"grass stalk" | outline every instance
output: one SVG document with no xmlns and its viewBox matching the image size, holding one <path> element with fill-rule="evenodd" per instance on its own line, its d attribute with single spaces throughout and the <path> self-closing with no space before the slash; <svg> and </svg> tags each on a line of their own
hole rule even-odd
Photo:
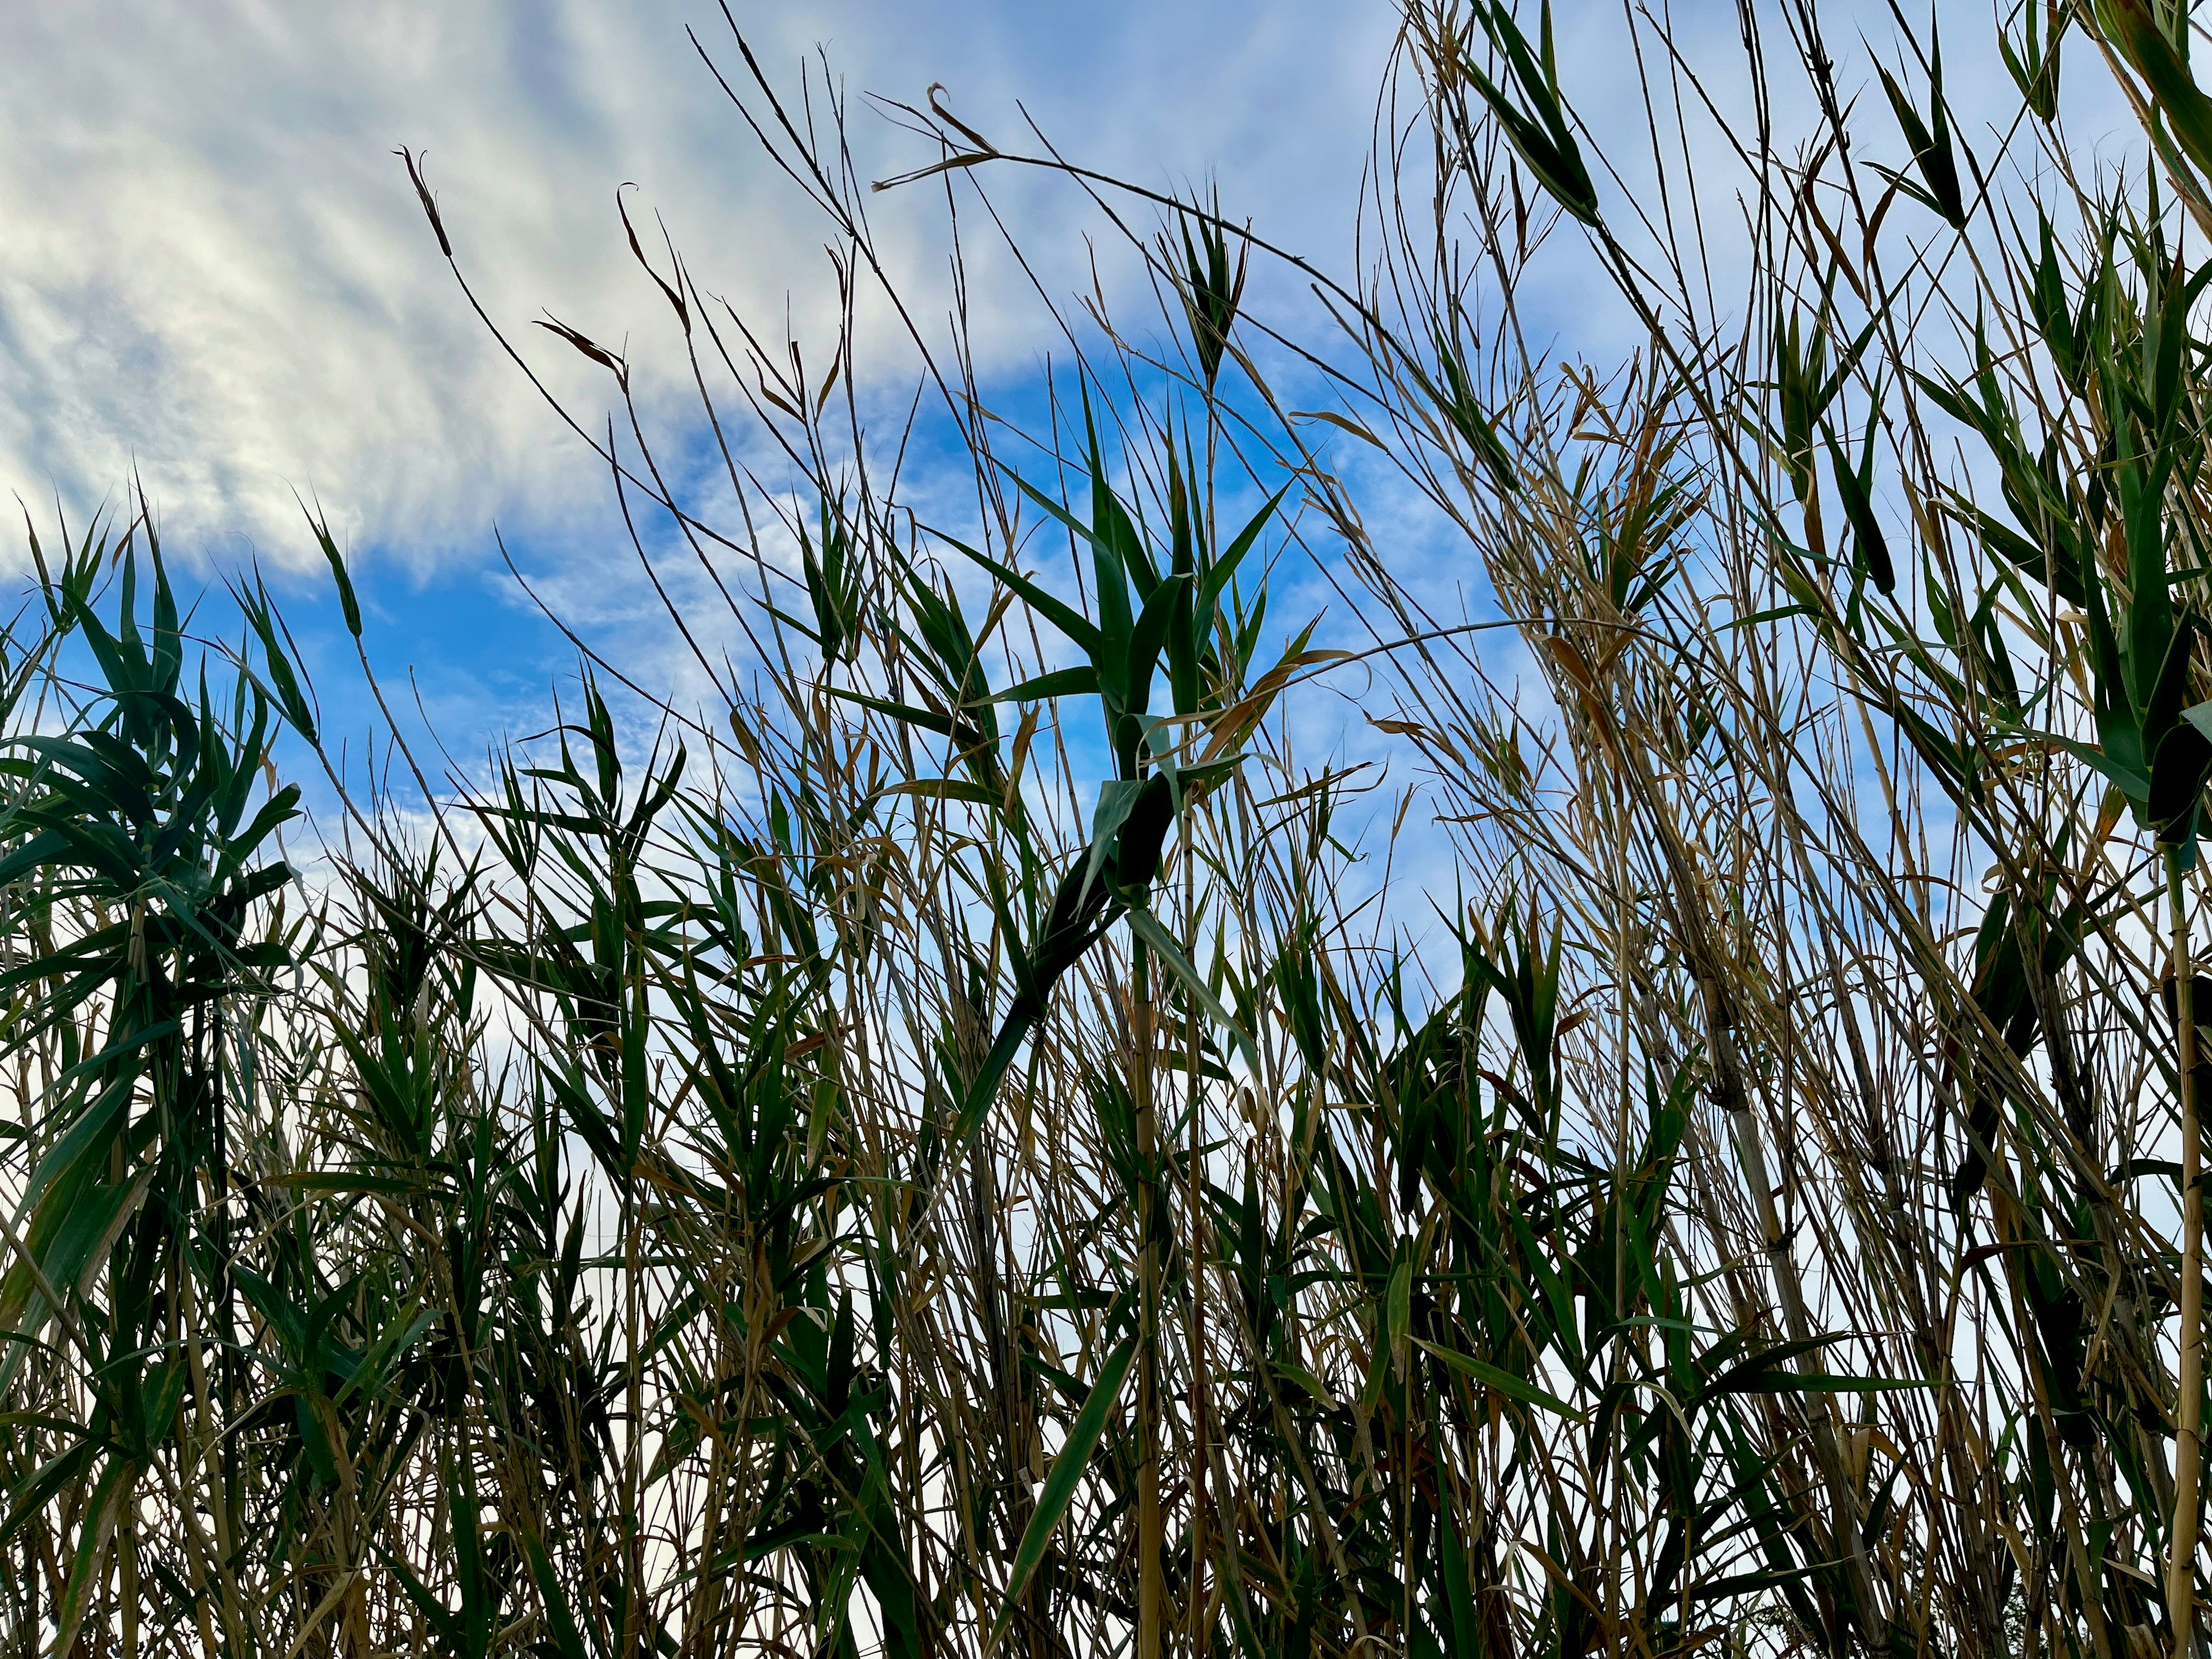
<svg viewBox="0 0 2212 1659">
<path fill-rule="evenodd" d="M 2177 1659 L 2185 1659 L 2196 1648 L 2196 1561 L 2201 1513 L 2201 1401 L 2203 1386 L 2202 1150 L 2196 1087 L 2197 1038 L 2195 1018 L 2196 977 L 2187 913 L 2187 871 L 2177 848 L 2167 853 L 2166 867 L 2178 1047 L 2182 1198 L 2178 1376 L 2173 1501 L 2166 1590 Z"/>
</svg>

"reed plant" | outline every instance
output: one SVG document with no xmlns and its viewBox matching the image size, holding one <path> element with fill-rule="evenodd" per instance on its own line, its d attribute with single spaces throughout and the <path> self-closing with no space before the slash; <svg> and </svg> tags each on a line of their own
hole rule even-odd
<svg viewBox="0 0 2212 1659">
<path fill-rule="evenodd" d="M 761 149 L 823 216 L 846 326 L 826 362 L 754 327 L 623 222 L 681 343 L 695 406 L 658 423 L 623 356 L 562 324 L 551 331 L 609 375 L 616 424 L 562 410 L 598 457 L 702 701 L 590 644 L 542 732 L 459 766 L 382 731 L 373 769 L 349 763 L 259 580 L 185 615 L 145 502 L 48 545 L 0 653 L 0 998 L 5 998 L 0 1596 L 16 1654 L 680 1656 L 1656 1659 L 1664 1654 L 2191 1656 L 2206 1648 L 2203 1165 L 2206 786 L 2212 778 L 2212 480 L 2206 472 L 2212 118 L 2177 0 L 2030 0 L 1999 18 L 1895 19 L 1869 88 L 1843 85 L 1816 8 L 1744 4 L 1734 60 L 1641 9 L 1617 26 L 1644 70 L 1635 119 L 1586 125 L 1548 6 L 1413 0 L 1384 82 L 1356 270 L 1332 275 L 1226 213 L 986 139 L 937 95 L 903 112 L 938 156 L 896 180 L 856 172 L 835 89 L 782 87 L 737 35 L 700 52 Z M 976 377 L 959 288 L 947 337 L 902 301 L 867 213 L 877 189 L 938 190 L 963 241 L 1016 168 L 1085 191 L 1161 301 L 1142 328 L 1094 302 L 1018 428 Z M 882 434 L 853 319 L 866 303 L 908 329 L 931 412 Z M 1613 362 L 1556 355 L 1553 293 L 1602 283 L 1635 343 Z M 2141 125 L 2132 149 L 2072 137 L 2060 70 L 2118 86 Z M 366 685 L 384 708 L 344 555 L 313 520 Z M 2017 94 L 1993 125 L 1946 94 L 1946 52 Z M 959 454 L 971 505 L 910 482 L 909 442 Z M 1316 757 L 1298 739 L 1352 686 L 1366 730 Z M 410 155 L 428 228 L 473 304 L 455 235 Z M 1339 596 L 1330 617 L 1282 615 L 1320 579 Z M 1285 283 L 1322 307 L 1296 335 Z"/>
</svg>

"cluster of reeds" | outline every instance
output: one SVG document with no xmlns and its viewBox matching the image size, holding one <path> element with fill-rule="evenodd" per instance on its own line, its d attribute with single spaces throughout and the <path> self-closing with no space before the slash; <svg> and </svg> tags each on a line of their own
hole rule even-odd
<svg viewBox="0 0 2212 1659">
<path fill-rule="evenodd" d="M 685 341 L 718 485 L 664 468 L 621 356 L 556 329 L 612 375 L 629 422 L 592 442 L 713 707 L 680 707 L 591 653 L 546 732 L 468 769 L 347 773 L 265 589 L 241 586 L 232 645 L 195 643 L 146 514 L 49 549 L 0 661 L 0 995 L 5 996 L 0 1596 L 14 1654 L 1073 1656 L 2191 1655 L 2205 1646 L 2200 1017 L 2211 706 L 2211 119 L 2175 0 L 2061 1 L 1895 38 L 1874 100 L 1841 86 L 1812 7 L 1742 8 L 1743 64 L 1699 63 L 1647 11 L 1620 24 L 1647 65 L 1643 150 L 1582 125 L 1547 14 L 1486 0 L 1417 0 L 1384 91 L 1362 270 L 1332 280 L 1220 215 L 991 143 L 931 99 L 943 159 L 899 182 L 969 203 L 1008 168 L 1042 166 L 1167 227 L 1130 240 L 1164 301 L 1164 351 L 1104 314 L 1025 434 L 993 416 L 963 346 L 915 335 L 939 424 L 973 465 L 973 510 L 952 525 L 917 516 L 849 356 L 807 364 L 630 239 Z M 826 216 L 847 315 L 890 292 L 835 103 L 787 103 L 738 40 L 726 85 L 758 141 Z M 1575 264 L 1609 283 L 1641 339 L 1623 364 L 1553 360 L 1533 332 L 1531 283 Z M 1375 738 L 1419 757 L 1388 786 L 1293 748 L 1291 712 L 1356 676 Z M 1474 596 L 1449 612 L 1362 514 L 1363 487 L 1421 497 Z M 2145 139 L 2124 165 L 2069 143 L 2061 56 L 2125 90 Z M 1945 97 L 1942 46 L 2002 61 L 2019 108 L 1972 139 Z M 1311 279 L 1332 331 L 1296 346 L 1245 314 L 1249 270 Z M 1286 567 L 1337 580 L 1334 634 L 1267 610 Z M 323 765 L 340 814 L 310 836 L 272 757 Z M 363 630 L 340 551 L 318 525 L 351 635 Z M 1342 401 L 1318 416 L 1286 407 L 1322 372 Z M 1421 826 L 1427 890 L 1390 894 Z"/>
</svg>

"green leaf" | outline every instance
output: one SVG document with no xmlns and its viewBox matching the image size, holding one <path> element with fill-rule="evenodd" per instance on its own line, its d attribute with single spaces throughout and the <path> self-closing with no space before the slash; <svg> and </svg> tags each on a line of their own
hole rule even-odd
<svg viewBox="0 0 2212 1659">
<path fill-rule="evenodd" d="M 1758 611 L 1735 619 L 1724 626 L 1721 631 L 1725 632 L 1764 623 L 1778 621 L 1797 616 L 1816 617 L 1819 613 L 1810 607 L 1801 604 L 1790 604 Z"/>
<path fill-rule="evenodd" d="M 54 1616 L 57 1632 L 52 1651 L 58 1654 L 71 1652 L 97 1565 L 122 1502 L 127 1495 L 134 1469 L 127 1458 L 112 1456 L 87 1504 L 79 1544 Z"/>
<path fill-rule="evenodd" d="M 1135 1355 L 1134 1337 L 1123 1342 L 1107 1359 L 1097 1382 L 1075 1419 L 1044 1483 L 1012 1562 L 1006 1598 L 991 1629 L 987 1650 L 996 1649 L 1052 1538 L 1072 1502 L 1077 1486 L 1103 1431 L 1108 1416 L 1114 1408 Z"/>
<path fill-rule="evenodd" d="M 550 1634 L 550 1645 L 560 1659 L 590 1659 L 590 1656 L 541 1540 L 528 1529 L 516 1529 L 541 1601 Z"/>
<path fill-rule="evenodd" d="M 1178 604 L 1187 596 L 1189 577 L 1178 574 L 1162 580 L 1147 598 L 1132 633 L 1125 678 L 1127 712 L 1141 716 L 1148 708 L 1151 683 Z"/>
<path fill-rule="evenodd" d="M 1912 185 L 1898 174 L 1881 169 L 1899 188 L 1930 208 L 1955 228 L 1965 228 L 1966 211 L 1943 98 L 1940 46 L 1931 63 L 1931 103 L 1929 120 L 1923 122 L 1905 90 L 1883 66 L 1877 64 L 1877 71 L 1894 113 L 1912 151 L 1912 160 L 1921 174 L 1925 188 Z"/>
<path fill-rule="evenodd" d="M 950 1141 L 956 1146 L 965 1146 L 979 1127 L 995 1096 L 996 1091 L 1035 1021 L 1018 1014 L 1008 1018 L 968 1091 Z"/>
<path fill-rule="evenodd" d="M 1498 1367 L 1416 1337 L 1416 1344 L 1444 1364 L 1510 1398 L 1544 1409 L 1571 1421 L 1583 1422 L 1584 1414 L 1545 1390 Z"/>
<path fill-rule="evenodd" d="M 1015 569 L 939 532 L 938 538 L 994 575 L 1095 660 L 1100 653 L 1102 637 L 1099 630 L 1080 614 Z M 1015 484 L 1055 517 L 1088 540 L 1093 539 L 1091 532 L 1016 475 Z"/>
<path fill-rule="evenodd" d="M 1052 672 L 1030 679 L 994 695 L 990 700 L 994 702 L 1046 701 L 1066 696 L 1096 695 L 1100 688 L 1096 667 L 1082 666 Z"/>
<path fill-rule="evenodd" d="M 331 569 L 337 588 L 346 625 L 350 635 L 358 641 L 362 634 L 362 620 L 356 593 L 343 557 L 337 547 L 325 520 L 313 513 L 307 517 L 310 527 Z"/>
<path fill-rule="evenodd" d="M 882 714 L 904 723 L 947 737 L 967 736 L 949 715 L 833 686 L 826 688 L 831 696 Z"/>
<path fill-rule="evenodd" d="M 1893 593 L 1896 580 L 1893 563 L 1872 501 L 1873 450 L 1879 425 L 1878 405 L 1876 412 L 1869 416 L 1863 462 L 1854 466 L 1830 431 L 1823 434 L 1831 460 L 1833 477 L 1852 532 L 1855 553 L 1867 573 L 1885 595 Z"/>
<path fill-rule="evenodd" d="M 65 1488 L 80 1479 L 85 1467 L 99 1451 L 99 1444 L 88 1438 L 82 1438 L 50 1460 L 13 1493 L 5 1525 L 0 1527 L 0 1545 L 11 1541 L 31 1519 L 46 1510 Z M 86 1436 L 88 1431 L 75 1424 L 30 1419 L 25 1414 L 29 1426 L 54 1427 L 64 1431 Z"/>
<path fill-rule="evenodd" d="M 1203 978 L 1186 957 L 1178 944 L 1147 908 L 1132 908 L 1127 914 L 1132 932 L 1149 945 L 1204 1010 L 1229 1032 L 1256 1077 L 1263 1068 L 1256 1044 L 1221 1005 Z"/>
<path fill-rule="evenodd" d="M 1116 779 L 1102 781 L 1093 814 L 1084 884 L 1085 892 L 1097 878 L 1120 831 L 1147 785 L 1146 780 Z"/>
<path fill-rule="evenodd" d="M 2021 7 L 2024 24 L 2021 42 L 2016 50 L 2010 30 L 2000 29 L 2000 53 L 2027 107 L 2047 125 L 2056 121 L 2061 65 L 2060 42 L 2065 28 L 2075 16 L 2071 6 L 2057 12 L 2057 24 L 2046 41 L 2041 34 L 2040 9 L 2032 2 Z"/>
<path fill-rule="evenodd" d="M 1003 803 L 1004 793 L 972 782 L 944 779 L 921 779 L 888 786 L 876 792 L 874 798 L 909 797 L 995 806 Z"/>
<path fill-rule="evenodd" d="M 2160 742 L 2153 763 L 2147 810 L 2149 821 L 2169 842 L 2185 836 L 2209 780 L 2212 780 L 2212 741 L 2192 721 L 2176 725 Z"/>
<path fill-rule="evenodd" d="M 1599 218 L 1596 192 L 1566 117 L 1559 90 L 1552 42 L 1552 13 L 1549 0 L 1541 6 L 1541 55 L 1534 52 L 1504 0 L 1490 0 L 1476 8 L 1476 19 L 1505 60 L 1508 76 L 1520 96 L 1518 103 L 1494 82 L 1470 57 L 1462 54 L 1461 67 L 1487 103 L 1518 155 L 1540 183 L 1568 213 L 1586 224 L 1597 225 Z"/>
<path fill-rule="evenodd" d="M 424 1191 L 427 1184 L 425 1178 L 374 1176 L 350 1171 L 293 1173 L 262 1177 L 257 1184 L 264 1188 L 349 1194 L 401 1195 Z"/>
<path fill-rule="evenodd" d="M 1210 627 L 1213 609 L 1235 574 L 1235 570 L 1251 549 L 1292 486 L 1287 483 L 1256 512 L 1206 570 L 1196 596 L 1195 610 L 1200 628 Z"/>
<path fill-rule="evenodd" d="M 2184 56 L 2166 35 L 2148 0 L 2097 0 L 2093 10 L 2097 27 L 2146 84 L 2152 100 L 2184 153 L 2200 172 L 2212 176 L 2212 100 L 2197 88 Z"/>
<path fill-rule="evenodd" d="M 416 1575 L 403 1559 L 389 1551 L 380 1542 L 372 1543 L 378 1554 L 398 1579 L 403 1591 L 423 1617 L 432 1633 L 447 1647 L 459 1648 L 459 1620 Z"/>
<path fill-rule="evenodd" d="M 2118 785 L 2130 800 L 2142 805 L 2148 800 L 2152 781 L 2148 774 L 2111 757 L 2103 749 L 2057 734 L 2045 733 L 2044 740 L 2063 750 L 2092 767 L 2112 783 Z"/>
<path fill-rule="evenodd" d="M 286 720 L 312 745 L 318 735 L 313 711 L 279 636 L 279 628 L 264 586 L 257 580 L 252 592 L 236 592 L 236 597 L 252 629 L 261 644 L 274 702 Z"/>
</svg>

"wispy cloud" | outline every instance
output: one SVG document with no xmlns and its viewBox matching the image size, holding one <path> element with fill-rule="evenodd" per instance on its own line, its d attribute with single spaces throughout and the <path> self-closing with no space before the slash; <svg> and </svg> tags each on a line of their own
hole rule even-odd
<svg viewBox="0 0 2212 1659">
<path fill-rule="evenodd" d="M 727 24 L 708 4 L 410 4 L 348 9 L 143 3 L 107 13 L 97 41 L 70 8 L 27 8 L 14 18 L 0 88 L 0 479 L 35 500 L 53 489 L 80 509 L 140 470 L 181 545 L 295 562 L 306 553 L 292 492 L 315 491 L 357 543 L 419 570 L 481 555 L 494 518 L 540 538 L 605 522 L 605 489 L 455 294 L 392 150 L 420 147 L 486 304 L 508 325 L 548 311 L 617 342 L 660 320 L 619 239 L 612 198 L 624 180 L 669 221 L 702 283 L 773 325 L 828 331 L 819 223 L 767 167 L 685 38 L 685 24 L 732 61 Z M 792 72 L 817 42 L 848 87 L 915 100 L 940 79 L 971 120 L 1012 135 L 1018 100 L 1077 154 L 1163 185 L 1218 171 L 1231 200 L 1291 235 L 1346 237 L 1371 87 L 1393 25 L 1388 9 L 1172 3 L 1077 9 L 823 2 L 736 10 L 770 70 Z M 917 282 L 933 279 L 943 258 L 933 202 L 918 191 L 874 204 Z M 1040 179 L 1008 184 L 1048 232 L 1083 213 L 1072 191 Z M 864 166 L 912 163 L 915 142 L 866 112 L 856 124 Z M 549 370 L 592 409 L 607 389 L 556 349 Z M 1041 343 L 1030 322 L 986 332 L 989 349 L 1023 356 Z M 1079 278 L 1080 240 L 1055 277 Z M 986 266 L 985 282 L 1019 281 L 1012 267 Z"/>
</svg>

